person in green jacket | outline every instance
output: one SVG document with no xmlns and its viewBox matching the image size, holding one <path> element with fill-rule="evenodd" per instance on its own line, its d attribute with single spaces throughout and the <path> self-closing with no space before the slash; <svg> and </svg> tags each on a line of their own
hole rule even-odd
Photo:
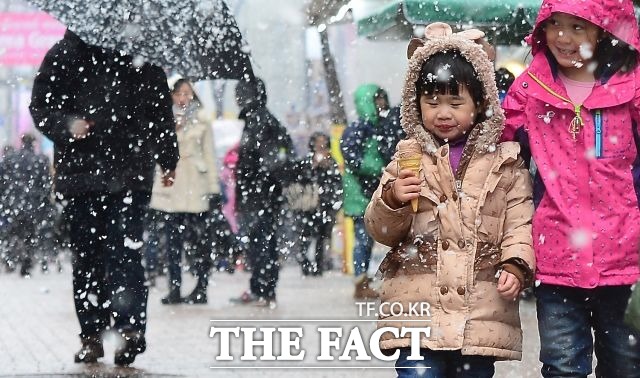
<svg viewBox="0 0 640 378">
<path fill-rule="evenodd" d="M 363 84 L 358 87 L 354 94 L 354 99 L 358 120 L 349 125 L 345 130 L 340 143 L 345 163 L 345 173 L 343 178 L 344 194 L 344 214 L 354 219 L 355 243 L 353 256 L 354 264 L 354 274 L 356 278 L 355 299 L 377 298 L 377 292 L 369 287 L 370 279 L 367 275 L 374 240 L 366 233 L 363 216 L 373 193 L 378 185 L 380 176 L 389 159 L 381 152 L 395 147 L 398 139 L 389 135 L 398 135 L 398 133 L 390 133 L 385 130 L 386 125 L 398 125 L 400 122 L 390 122 L 386 119 L 390 109 L 388 98 L 386 91 L 375 84 Z"/>
</svg>

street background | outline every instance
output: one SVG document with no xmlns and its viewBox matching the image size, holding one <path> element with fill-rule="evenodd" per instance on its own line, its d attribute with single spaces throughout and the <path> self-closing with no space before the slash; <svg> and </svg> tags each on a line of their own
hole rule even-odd
<svg viewBox="0 0 640 378">
<path fill-rule="evenodd" d="M 331 125 L 327 83 L 322 61 L 320 38 L 316 29 L 308 25 L 305 9 L 310 0 L 230 0 L 226 1 L 251 52 L 253 71 L 265 81 L 268 92 L 268 106 L 287 128 L 301 154 L 305 153 L 309 134 L 319 130 L 329 132 Z M 0 145 L 11 144 L 18 148 L 20 135 L 28 131 L 34 131 L 33 122 L 28 110 L 33 79 L 44 54 L 64 34 L 64 26 L 43 12 L 39 12 L 22 0 L 0 0 L 0 20 L 3 26 L 0 30 Z M 379 38 L 375 40 L 358 36 L 354 22 L 341 22 L 327 26 L 329 42 L 334 59 L 348 121 L 352 123 L 356 118 L 353 102 L 353 93 L 359 84 L 371 82 L 376 83 L 387 90 L 392 105 L 398 104 L 406 70 L 406 56 L 407 40 Z M 227 122 L 237 118 L 238 110 L 233 97 L 235 81 L 216 80 L 196 82 L 196 90 L 206 109 L 215 118 L 214 127 L 217 151 L 221 156 L 239 137 L 242 126 Z M 520 46 L 497 46 L 496 68 L 514 63 L 524 64 L 528 49 Z M 38 134 L 39 150 L 52 155 L 53 144 Z M 37 21 L 31 26 L 24 20 L 33 20 Z"/>
</svg>

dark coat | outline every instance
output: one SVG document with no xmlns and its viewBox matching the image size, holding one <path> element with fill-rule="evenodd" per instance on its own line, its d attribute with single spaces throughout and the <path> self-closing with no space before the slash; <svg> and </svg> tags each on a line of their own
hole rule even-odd
<svg viewBox="0 0 640 378">
<path fill-rule="evenodd" d="M 406 135 L 401 126 L 400 119 L 400 106 L 394 106 L 384 115 L 380 115 L 379 121 L 380 125 L 380 136 L 379 149 L 385 162 L 390 162 L 396 151 L 396 147 L 399 141 L 406 138 Z"/>
<path fill-rule="evenodd" d="M 30 108 L 36 127 L 46 136 L 54 142 L 55 191 L 62 194 L 75 195 L 90 192 L 115 192 L 129 190 L 150 192 L 153 184 L 154 168 L 156 162 L 165 170 L 174 170 L 179 158 L 172 111 L 172 103 L 164 72 L 158 67 L 147 64 L 137 67 L 133 63 L 131 57 L 86 44 L 71 32 L 67 32 L 62 40 L 52 47 L 46 55 L 34 82 Z M 80 140 L 74 140 L 69 130 L 69 124 L 75 119 L 84 119 L 95 123 L 87 137 Z"/>
<path fill-rule="evenodd" d="M 338 165 L 333 158 L 328 159 L 324 165 L 317 165 L 314 167 L 313 160 L 314 156 L 312 152 L 302 160 L 295 164 L 295 177 L 291 180 L 302 185 L 312 185 L 314 190 L 317 191 L 317 201 L 316 206 L 310 209 L 303 211 L 316 227 L 322 224 L 333 224 L 337 213 L 342 206 L 343 195 L 342 178 Z"/>
<path fill-rule="evenodd" d="M 282 189 L 286 182 L 284 172 L 290 170 L 295 157 L 293 143 L 287 131 L 266 107 L 266 93 L 262 92 L 257 100 L 248 104 L 241 110 L 239 118 L 244 120 L 245 124 L 240 143 L 236 174 L 237 180 L 236 191 L 237 213 L 251 214 L 270 207 L 276 213 L 283 203 Z"/>
</svg>

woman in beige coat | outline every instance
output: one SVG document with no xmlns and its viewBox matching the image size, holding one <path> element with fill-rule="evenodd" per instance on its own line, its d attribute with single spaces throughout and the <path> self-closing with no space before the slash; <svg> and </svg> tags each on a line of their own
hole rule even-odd
<svg viewBox="0 0 640 378">
<path fill-rule="evenodd" d="M 384 332 L 379 343 L 382 350 L 398 356 L 396 365 L 399 376 L 460 377 L 472 372 L 474 377 L 492 377 L 495 359 L 520 359 L 522 338 L 517 301 L 519 291 L 531 284 L 534 266 L 531 231 L 533 207 L 529 174 L 519 155 L 519 145 L 515 143 L 498 143 L 504 120 L 499 103 L 492 64 L 482 46 L 473 41 L 483 37 L 483 32 L 474 30 L 453 34 L 449 25 L 438 23 L 427 27 L 427 41 L 415 40 L 410 44 L 409 68 L 403 92 L 402 125 L 409 138 L 399 143 L 393 160 L 387 167 L 365 214 L 367 229 L 375 240 L 392 248 L 380 266 L 383 280 L 379 327 L 430 327 L 429 335 L 423 334 L 419 341 L 421 361 L 410 360 L 411 334 Z M 402 166 L 417 155 L 416 173 Z M 419 370 L 419 366 L 431 368 Z"/>
<path fill-rule="evenodd" d="M 158 211 L 160 220 L 164 222 L 164 229 L 166 237 L 169 277 L 169 294 L 161 300 L 163 304 L 173 304 L 185 302 L 201 304 L 207 302 L 206 290 L 208 283 L 208 276 L 212 263 L 212 241 L 210 236 L 208 215 L 210 198 L 220 193 L 214 149 L 213 133 L 210 126 L 198 119 L 199 102 L 193 90 L 191 83 L 184 79 L 179 79 L 174 86 L 172 92 L 176 122 L 176 131 L 180 154 L 180 159 L 176 168 L 175 183 L 170 187 L 163 186 L 161 182 L 161 172 L 157 172 L 151 200 L 150 207 Z M 190 246 L 195 250 L 195 268 L 198 278 L 197 285 L 191 294 L 184 298 L 180 297 L 181 277 L 181 264 L 184 241 L 188 241 Z"/>
</svg>

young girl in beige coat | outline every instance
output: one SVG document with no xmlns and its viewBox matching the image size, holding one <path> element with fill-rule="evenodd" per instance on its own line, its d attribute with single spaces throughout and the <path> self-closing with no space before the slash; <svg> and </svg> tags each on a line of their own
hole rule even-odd
<svg viewBox="0 0 640 378">
<path fill-rule="evenodd" d="M 517 301 L 519 292 L 531 284 L 535 262 L 532 248 L 531 225 L 533 206 L 529 174 L 519 154 L 518 143 L 497 143 L 505 120 L 499 103 L 492 63 L 480 42 L 484 34 L 476 29 L 454 34 L 447 24 L 437 23 L 426 27 L 427 41 L 413 40 L 409 47 L 409 68 L 403 92 L 402 125 L 409 138 L 399 143 L 393 160 L 387 167 L 365 214 L 367 229 L 375 240 L 392 248 L 380 266 L 383 279 L 381 302 L 404 310 L 380 316 L 379 327 L 430 327 L 431 332 L 420 339 L 420 355 L 411 356 L 410 338 L 384 333 L 380 342 L 381 349 L 398 357 L 396 368 L 400 377 L 492 377 L 496 359 L 520 359 L 522 339 Z M 419 163 L 416 171 L 400 167 L 404 159 L 417 155 Z M 411 311 L 425 308 L 424 303 L 429 303 L 429 311 Z"/>
</svg>

